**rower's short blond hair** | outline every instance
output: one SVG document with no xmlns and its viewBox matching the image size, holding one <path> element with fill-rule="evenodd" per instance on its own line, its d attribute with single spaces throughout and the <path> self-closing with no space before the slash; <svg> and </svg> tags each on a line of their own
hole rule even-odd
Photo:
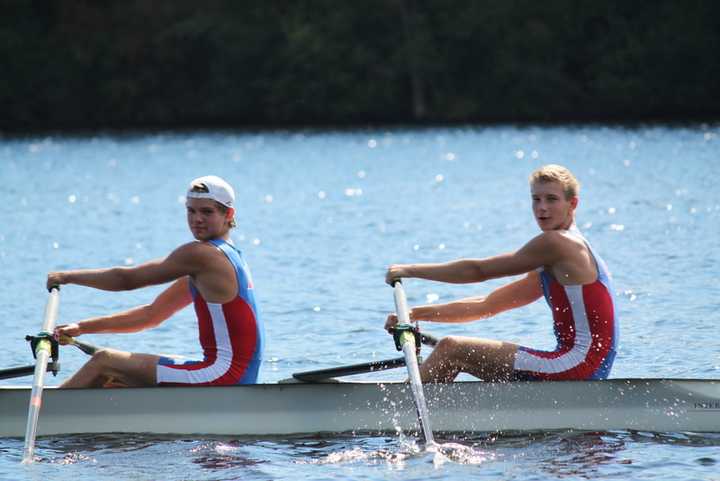
<svg viewBox="0 0 720 481">
<path fill-rule="evenodd" d="M 578 197 L 580 189 L 580 183 L 568 168 L 555 164 L 550 164 L 541 167 L 533 172 L 528 179 L 531 186 L 539 182 L 543 183 L 548 182 L 557 182 L 561 184 L 565 195 L 566 201 L 574 197 Z"/>
</svg>

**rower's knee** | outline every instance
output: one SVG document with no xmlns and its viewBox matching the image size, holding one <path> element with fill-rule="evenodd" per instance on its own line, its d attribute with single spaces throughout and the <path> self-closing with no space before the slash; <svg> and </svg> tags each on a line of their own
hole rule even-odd
<svg viewBox="0 0 720 481">
<path fill-rule="evenodd" d="M 442 357 L 445 363 L 449 363 L 451 365 L 455 365 L 463 359 L 462 350 L 462 345 L 461 338 L 454 336 L 448 336 L 441 339 L 436 346 L 435 349 Z"/>
<path fill-rule="evenodd" d="M 443 352 L 449 353 L 457 351 L 460 345 L 459 340 L 456 336 L 448 336 L 439 340 L 436 346 L 435 345 L 435 350 L 439 350 Z"/>
<path fill-rule="evenodd" d="M 112 350 L 103 348 L 96 351 L 92 356 L 89 362 L 100 367 L 107 367 L 111 362 L 114 356 Z"/>
</svg>

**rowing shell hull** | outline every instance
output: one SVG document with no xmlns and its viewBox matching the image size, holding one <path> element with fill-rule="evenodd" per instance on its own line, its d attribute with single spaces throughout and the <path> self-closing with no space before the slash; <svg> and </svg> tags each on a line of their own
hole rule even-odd
<svg viewBox="0 0 720 481">
<path fill-rule="evenodd" d="M 64 390 L 49 388 L 44 395 L 38 430 L 39 435 L 111 432 L 240 435 L 284 435 L 300 433 L 316 433 L 417 431 L 418 427 L 410 388 L 406 383 L 338 382 L 329 383 L 265 384 L 223 387 L 179 387 Z M 425 386 L 432 430 L 449 432 L 524 431 L 573 429 L 584 430 L 631 430 L 661 432 L 720 432 L 720 380 L 615 379 L 603 381 L 529 382 L 501 383 L 466 382 Z M 0 386 L 0 437 L 18 437 L 24 434 L 30 387 Z"/>
</svg>

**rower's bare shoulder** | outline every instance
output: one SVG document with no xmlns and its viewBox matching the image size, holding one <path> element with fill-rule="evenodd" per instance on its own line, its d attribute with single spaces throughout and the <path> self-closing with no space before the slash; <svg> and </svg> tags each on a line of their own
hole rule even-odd
<svg viewBox="0 0 720 481">
<path fill-rule="evenodd" d="M 550 231 L 545 231 L 537 236 L 545 239 L 549 242 L 566 243 L 582 243 L 578 236 L 574 234 L 568 230 L 554 230 Z"/>
<path fill-rule="evenodd" d="M 206 260 L 217 256 L 220 252 L 214 245 L 208 242 L 200 241 L 191 241 L 176 248 L 171 254 L 171 256 L 188 260 L 197 259 Z"/>
<path fill-rule="evenodd" d="M 576 241 L 565 231 L 554 230 L 552 231 L 546 231 L 539 234 L 530 241 L 532 243 L 545 248 L 560 247 L 566 246 Z"/>
</svg>

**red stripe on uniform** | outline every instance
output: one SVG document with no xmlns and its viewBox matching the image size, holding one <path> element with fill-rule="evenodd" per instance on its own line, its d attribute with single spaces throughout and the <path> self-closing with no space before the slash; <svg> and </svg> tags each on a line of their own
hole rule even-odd
<svg viewBox="0 0 720 481">
<path fill-rule="evenodd" d="M 248 303 L 240 297 L 236 297 L 232 302 L 223 305 L 223 312 L 226 319 L 237 319 L 241 322 L 235 322 L 228 325 L 229 337 L 231 341 L 233 356 L 229 370 L 221 377 L 213 381 L 213 384 L 236 384 L 244 375 L 246 370 L 252 359 L 257 341 L 257 329 L 254 312 Z"/>
</svg>

